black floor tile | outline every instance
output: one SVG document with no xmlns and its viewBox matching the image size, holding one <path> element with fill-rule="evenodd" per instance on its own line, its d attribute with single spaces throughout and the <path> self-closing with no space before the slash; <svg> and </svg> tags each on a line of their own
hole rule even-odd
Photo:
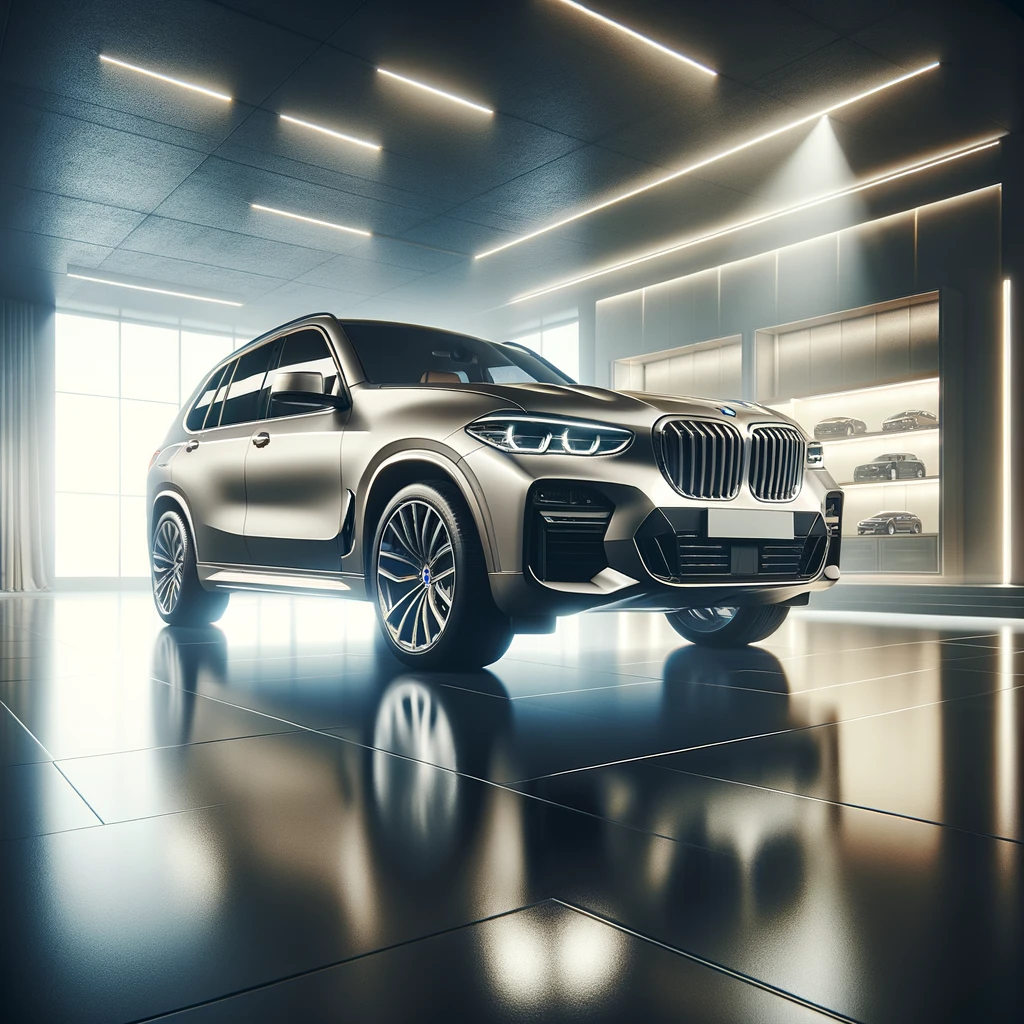
<svg viewBox="0 0 1024 1024">
<path fill-rule="evenodd" d="M 100 825 L 100 821 L 52 762 L 14 765 L 0 768 L 0 839 L 8 840 Z"/>
<path fill-rule="evenodd" d="M 217 1024 L 242 1020 L 256 1024 L 298 1019 L 312 1024 L 338 1021 L 341 1006 L 345 1022 L 474 1020 L 479 1021 L 695 1021 L 728 1024 L 738 1021 L 785 1022 L 822 1021 L 832 1019 L 796 1002 L 696 962 L 556 902 L 549 902 L 355 960 L 306 976 L 173 1015 L 168 1020 L 185 1024 Z"/>
</svg>

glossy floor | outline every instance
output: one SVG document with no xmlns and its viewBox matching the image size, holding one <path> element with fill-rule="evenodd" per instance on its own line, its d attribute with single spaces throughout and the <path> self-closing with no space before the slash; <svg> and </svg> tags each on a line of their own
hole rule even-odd
<svg viewBox="0 0 1024 1024">
<path fill-rule="evenodd" d="M 163 629 L 146 594 L 135 592 L 0 599 L 0 836 L 4 1019 L 120 1023 L 171 1014 L 182 1021 L 579 1020 L 1024 1020 L 1024 822 L 1024 627 L 960 620 L 797 614 L 762 647 L 722 654 L 683 645 L 659 615 L 599 615 L 563 620 L 554 637 L 520 637 L 492 671 L 458 675 L 412 673 L 378 650 L 371 612 L 364 605 L 237 595 L 219 627 L 192 631 Z"/>
</svg>

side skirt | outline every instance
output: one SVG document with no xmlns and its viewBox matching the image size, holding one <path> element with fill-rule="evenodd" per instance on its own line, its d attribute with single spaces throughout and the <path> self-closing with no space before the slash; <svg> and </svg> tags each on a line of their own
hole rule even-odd
<svg viewBox="0 0 1024 1024">
<path fill-rule="evenodd" d="M 308 596 L 332 596 L 358 600 L 366 600 L 365 582 L 363 576 L 355 574 L 288 570 L 275 567 L 230 565 L 210 563 L 199 563 L 196 568 L 203 588 L 210 590 L 247 590 Z"/>
</svg>

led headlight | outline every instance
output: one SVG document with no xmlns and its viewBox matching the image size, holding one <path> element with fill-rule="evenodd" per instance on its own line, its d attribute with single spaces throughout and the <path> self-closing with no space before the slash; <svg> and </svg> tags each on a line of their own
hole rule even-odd
<svg viewBox="0 0 1024 1024">
<path fill-rule="evenodd" d="M 467 432 L 478 440 L 507 452 L 522 454 L 564 454 L 581 456 L 612 455 L 625 450 L 635 436 L 629 430 L 604 424 L 515 413 L 504 414 L 500 413 L 481 418 L 466 427 Z"/>
<path fill-rule="evenodd" d="M 824 452 L 823 445 L 818 442 L 808 442 L 806 449 L 806 467 L 812 469 L 820 469 L 824 468 Z"/>
</svg>

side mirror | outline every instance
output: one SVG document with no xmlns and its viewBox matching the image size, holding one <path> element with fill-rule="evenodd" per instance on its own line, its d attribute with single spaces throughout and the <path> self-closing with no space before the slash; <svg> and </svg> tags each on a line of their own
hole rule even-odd
<svg viewBox="0 0 1024 1024">
<path fill-rule="evenodd" d="M 323 375 L 319 372 L 303 371 L 278 371 L 271 382 L 271 399 L 291 405 L 313 408 L 343 408 L 347 406 L 347 401 L 344 397 L 326 394 Z"/>
</svg>

